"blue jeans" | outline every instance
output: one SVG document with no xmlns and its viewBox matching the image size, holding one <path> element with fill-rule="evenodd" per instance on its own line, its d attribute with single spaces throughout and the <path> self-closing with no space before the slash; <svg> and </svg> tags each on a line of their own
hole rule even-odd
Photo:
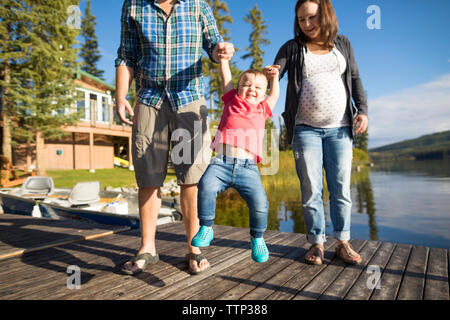
<svg viewBox="0 0 450 320">
<path fill-rule="evenodd" d="M 307 238 L 310 243 L 316 244 L 325 242 L 325 219 L 323 203 L 323 167 L 326 173 L 326 180 L 330 196 L 330 215 L 334 230 L 334 238 L 344 241 L 350 239 L 351 205 L 350 183 L 353 152 L 352 148 L 351 127 L 327 128 L 317 128 L 304 125 L 296 125 L 292 147 L 295 160 L 297 173 L 300 180 L 302 197 L 302 209 L 307 231 Z"/>
<path fill-rule="evenodd" d="M 256 238 L 262 237 L 267 227 L 268 203 L 265 191 L 263 187 L 258 169 L 253 160 L 227 157 L 223 155 L 219 155 L 212 159 L 210 164 L 201 179 L 198 185 L 198 215 L 201 226 L 207 226 L 211 227 L 214 223 L 216 203 L 216 199 L 219 193 L 231 187 L 235 188 L 248 205 L 250 218 L 250 234 Z"/>
</svg>

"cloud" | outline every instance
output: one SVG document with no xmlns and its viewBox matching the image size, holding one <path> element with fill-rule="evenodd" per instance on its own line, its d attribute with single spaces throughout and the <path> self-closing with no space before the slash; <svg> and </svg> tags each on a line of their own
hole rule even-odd
<svg viewBox="0 0 450 320">
<path fill-rule="evenodd" d="M 401 141 L 407 139 L 412 139 L 423 135 L 441 131 L 450 130 L 450 74 L 446 74 L 431 82 L 423 84 L 371 100 L 369 100 L 369 147 L 371 148 Z"/>
</svg>

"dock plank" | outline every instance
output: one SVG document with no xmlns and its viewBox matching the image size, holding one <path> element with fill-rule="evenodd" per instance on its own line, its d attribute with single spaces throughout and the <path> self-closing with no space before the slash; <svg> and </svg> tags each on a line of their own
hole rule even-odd
<svg viewBox="0 0 450 320">
<path fill-rule="evenodd" d="M 447 250 L 435 248 L 431 248 L 426 278 L 424 300 L 449 300 L 449 288 L 448 284 L 449 280 L 448 273 L 448 267 Z"/>
<path fill-rule="evenodd" d="M 276 270 L 276 272 L 273 276 L 244 296 L 243 295 L 242 300 L 261 300 L 265 299 L 273 293 L 291 278 L 295 273 L 294 269 L 298 268 L 298 263 L 301 263 L 300 260 L 304 261 L 303 260 L 308 248 L 311 244 L 307 242 L 306 236 L 302 235 L 300 241 L 296 240 L 296 248 L 292 250 L 285 256 L 280 258 L 280 262 L 277 264 L 283 264 L 280 269 L 281 270 Z"/>
<path fill-rule="evenodd" d="M 66 289 L 65 282 L 68 276 L 66 273 L 68 265 L 77 265 L 86 273 L 81 275 L 81 279 L 83 287 L 93 280 L 97 274 L 103 274 L 108 275 L 113 274 L 117 259 L 126 260 L 130 253 L 135 251 L 134 247 L 139 241 L 139 230 L 134 230 L 111 236 L 104 237 L 101 242 L 97 240 L 93 240 L 73 243 L 59 247 L 50 248 L 28 254 L 18 259 L 10 259 L 11 268 L 17 271 L 17 275 L 9 273 L 5 274 L 0 274 L 0 280 L 6 278 L 10 281 L 4 283 L 7 283 L 14 288 L 13 292 L 14 296 L 7 296 L 15 299 L 24 297 L 33 298 L 44 298 L 49 294 L 56 298 L 57 289 L 61 288 Z M 2 281 L 0 281 L 0 289 L 3 294 L 5 289 Z M 43 271 L 37 274 L 36 269 Z M 14 277 L 19 277 L 19 280 L 14 280 Z"/>
<path fill-rule="evenodd" d="M 267 299 L 272 300 L 282 300 L 291 299 L 295 297 L 311 280 L 319 274 L 334 257 L 334 251 L 337 243 L 335 239 L 329 239 L 324 245 L 325 250 L 324 259 L 324 263 L 321 265 L 307 265 L 304 261 L 300 264 L 296 274 L 279 288 L 272 293 Z"/>
<path fill-rule="evenodd" d="M 412 249 L 412 245 L 396 245 L 386 267 L 383 271 L 380 279 L 381 283 L 381 287 L 379 290 L 375 290 L 369 300 L 395 300 L 398 294 L 409 257 Z"/>
<path fill-rule="evenodd" d="M 140 235 L 133 238 L 133 241 L 125 244 L 117 248 L 121 251 L 116 252 L 114 258 L 108 261 L 108 267 L 110 272 L 105 272 L 92 270 L 92 278 L 87 283 L 83 283 L 82 287 L 83 291 L 69 290 L 63 286 L 46 287 L 42 293 L 38 293 L 43 299 L 47 298 L 52 299 L 56 298 L 61 299 L 94 299 L 96 294 L 100 292 L 106 293 L 110 287 L 114 288 L 123 284 L 132 277 L 121 275 L 119 271 L 122 265 L 131 258 L 130 252 L 135 252 L 140 244 Z M 178 247 L 180 248 L 185 247 L 185 235 L 181 232 L 185 229 L 182 223 L 175 223 L 176 228 L 162 230 L 158 227 L 159 230 L 156 235 L 156 246 L 160 254 L 160 258 L 171 255 L 174 248 Z M 87 255 L 82 253 L 80 258 L 86 265 L 96 264 L 96 255 Z M 76 255 L 76 248 L 65 247 L 64 249 L 68 251 L 72 249 L 71 253 Z M 24 298 L 34 298 L 34 296 L 27 296 Z M 143 276 L 141 273 L 138 279 Z M 161 264 L 156 265 L 161 267 Z M 147 272 L 142 273 L 147 274 Z"/>
<path fill-rule="evenodd" d="M 249 258 L 250 265 L 239 272 L 231 276 L 224 276 L 223 279 L 234 284 L 232 288 L 218 295 L 215 299 L 220 300 L 235 300 L 240 299 L 258 287 L 264 285 L 267 280 L 271 278 L 288 264 L 291 262 L 291 257 L 295 256 L 296 246 L 299 240 L 291 235 L 286 233 L 283 238 L 276 242 L 268 244 L 269 251 L 274 252 L 268 261 L 265 264 L 255 263 Z M 286 259 L 282 260 L 283 256 Z M 274 247 L 277 247 L 276 251 Z"/>
<path fill-rule="evenodd" d="M 403 279 L 401 285 L 397 300 L 421 300 L 423 297 L 427 265 L 429 250 L 429 248 L 421 246 L 414 246 L 411 253 Z"/>
<path fill-rule="evenodd" d="M 150 269 L 152 271 L 139 277 L 143 282 L 137 283 L 131 279 L 127 286 L 121 286 L 119 291 L 116 287 L 106 291 L 99 292 L 94 298 L 121 299 L 139 299 L 143 296 L 147 295 L 182 279 L 190 277 L 190 275 L 187 271 L 187 264 L 185 261 L 186 247 L 185 243 L 175 250 L 171 249 L 170 254 L 174 259 L 162 259 L 163 263 L 159 263 Z M 211 243 L 218 249 L 212 252 L 206 248 L 202 248 L 202 252 L 208 260 L 211 265 L 215 263 L 220 255 L 226 255 L 231 252 L 237 246 L 244 245 L 244 239 L 248 238 L 247 234 L 244 230 L 238 229 L 225 231 L 217 227 L 215 232 L 216 238 Z"/>
<path fill-rule="evenodd" d="M 120 274 L 120 268 L 136 251 L 140 244 L 140 230 L 115 229 L 108 226 L 62 220 L 51 221 L 15 215 L 12 220 L 1 214 L 0 222 L 0 246 L 0 254 L 12 249 L 25 250 L 19 254 L 0 259 L 0 299 L 31 299 L 88 300 L 105 299 L 220 300 L 338 299 L 387 300 L 404 299 L 449 300 L 449 250 L 354 239 L 351 244 L 362 255 L 364 263 L 360 266 L 346 266 L 335 255 L 336 239 L 330 238 L 325 244 L 325 263 L 319 267 L 304 263 L 304 256 L 310 246 L 305 235 L 268 230 L 264 236 L 270 252 L 269 261 L 263 264 L 252 262 L 248 228 L 239 228 L 215 225 L 215 238 L 209 247 L 201 249 L 211 266 L 209 271 L 195 276 L 189 274 L 184 258 L 187 251 L 184 223 L 177 222 L 157 227 L 156 244 L 160 260 L 157 264 L 149 266 L 144 272 L 134 277 Z M 67 268 L 70 264 L 78 266 L 81 271 L 81 290 L 67 289 Z M 381 289 L 367 287 L 371 274 L 367 272 L 369 266 L 379 266 L 381 273 Z M 104 229 L 111 234 L 103 234 Z"/>
<path fill-rule="evenodd" d="M 73 242 L 98 238 L 118 232 L 129 230 L 131 228 L 124 226 L 112 226 L 93 223 L 88 223 L 70 220 L 56 220 L 43 218 L 37 219 L 32 217 L 9 214 L 0 214 L 0 260 L 14 257 L 22 255 L 22 254 Z"/>
<path fill-rule="evenodd" d="M 248 239 L 247 241 L 241 241 L 237 245 L 234 250 L 230 252 L 230 255 L 221 255 L 208 259 L 214 269 L 214 273 L 218 273 L 228 268 L 234 264 L 238 263 L 244 259 L 248 259 L 250 255 L 250 245 Z M 210 273 L 203 273 L 193 277 L 182 277 L 178 274 L 176 278 L 172 279 L 170 286 L 167 286 L 157 291 L 142 297 L 144 299 L 165 299 L 175 292 L 183 289 L 187 286 L 192 285 L 210 276 Z M 280 234 L 272 232 L 266 232 L 266 239 L 268 244 L 270 244 L 272 240 L 277 241 L 276 239 L 281 237 Z"/>
<path fill-rule="evenodd" d="M 382 283 L 380 281 L 382 273 L 388 261 L 391 256 L 394 245 L 389 243 L 373 242 L 378 247 L 370 259 L 369 258 L 362 269 L 361 267 L 357 278 L 355 273 L 356 280 L 349 291 L 344 297 L 347 300 L 369 300 L 374 290 L 381 287 Z"/>
<path fill-rule="evenodd" d="M 326 266 L 322 272 L 317 276 L 300 292 L 293 298 L 296 300 L 317 300 L 322 294 L 335 280 L 341 273 L 345 269 L 346 265 L 340 258 L 334 257 L 332 261 L 328 264 Z M 355 251 L 359 253 L 363 259 L 367 259 L 367 257 L 375 251 L 377 247 L 372 243 L 367 243 L 367 241 L 357 240 L 352 240 L 351 244 Z"/>
<path fill-rule="evenodd" d="M 343 299 L 348 292 L 352 287 L 372 257 L 373 251 L 373 247 L 376 242 L 371 241 L 365 244 L 367 245 L 359 252 L 363 260 L 362 265 L 360 266 L 346 266 L 344 270 L 338 276 L 322 294 L 319 298 L 321 300 L 336 300 Z"/>
<path fill-rule="evenodd" d="M 256 264 L 249 256 L 219 273 L 215 273 L 201 282 L 193 284 L 185 288 L 181 291 L 175 293 L 169 296 L 170 299 L 199 299 L 195 296 L 203 295 L 207 299 L 214 299 L 231 287 L 236 285 L 236 282 L 230 283 L 228 287 L 223 284 L 227 282 L 226 277 L 238 276 L 242 270 L 249 268 Z M 264 264 L 257 264 L 260 265 L 267 266 L 268 263 L 281 254 L 280 250 L 277 247 L 276 251 L 272 250 L 276 243 L 283 243 L 283 238 L 278 238 L 276 239 L 270 238 L 271 243 L 268 246 L 270 254 L 269 261 Z M 286 241 L 285 245 L 289 245 Z M 266 240 L 270 240 L 267 237 Z M 296 241 L 294 238 L 292 241 Z"/>
</svg>

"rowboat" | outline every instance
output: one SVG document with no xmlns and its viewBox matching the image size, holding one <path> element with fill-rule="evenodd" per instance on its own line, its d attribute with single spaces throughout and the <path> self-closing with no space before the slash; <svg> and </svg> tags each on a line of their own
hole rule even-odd
<svg viewBox="0 0 450 320">
<path fill-rule="evenodd" d="M 110 191 L 100 190 L 100 182 L 94 181 L 77 183 L 73 189 L 54 188 L 52 179 L 34 176 L 32 182 L 41 188 L 30 189 L 31 184 L 26 181 L 21 188 L 6 188 L 0 189 L 0 204 L 4 213 L 15 214 L 56 219 L 70 219 L 96 222 L 102 224 L 127 226 L 133 229 L 140 227 L 140 222 L 136 195 Z M 182 218 L 176 198 L 163 198 L 156 225 L 159 225 L 181 220 Z M 47 188 L 42 188 L 43 184 Z"/>
</svg>

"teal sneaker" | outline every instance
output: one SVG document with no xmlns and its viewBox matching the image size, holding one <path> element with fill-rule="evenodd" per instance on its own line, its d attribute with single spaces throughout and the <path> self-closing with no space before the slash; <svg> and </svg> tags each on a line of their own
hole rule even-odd
<svg viewBox="0 0 450 320">
<path fill-rule="evenodd" d="M 252 258 L 255 262 L 262 263 L 266 262 L 268 260 L 269 256 L 269 252 L 267 247 L 263 238 L 253 238 L 252 236 L 251 240 Z"/>
<path fill-rule="evenodd" d="M 213 240 L 214 232 L 212 227 L 202 226 L 201 226 L 199 231 L 198 232 L 193 238 L 191 241 L 191 245 L 197 247 L 205 247 L 209 246 L 211 241 Z"/>
</svg>

